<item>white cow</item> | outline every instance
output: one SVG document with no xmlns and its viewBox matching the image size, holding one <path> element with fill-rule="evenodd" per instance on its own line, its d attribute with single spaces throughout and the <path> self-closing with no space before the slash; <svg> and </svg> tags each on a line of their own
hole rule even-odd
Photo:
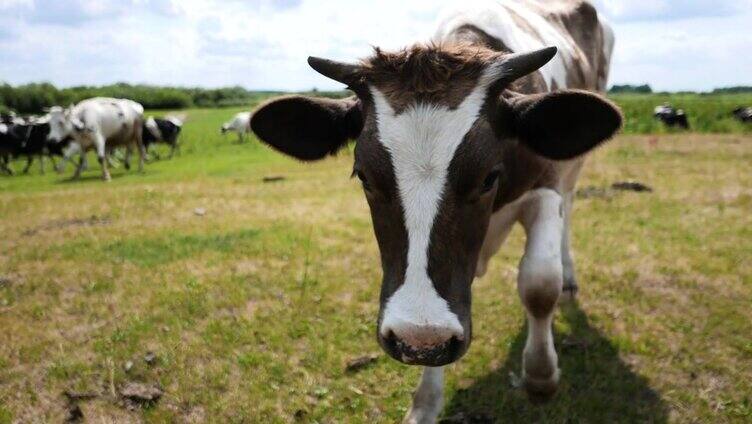
<svg viewBox="0 0 752 424">
<path fill-rule="evenodd" d="M 239 138 L 239 142 L 243 143 L 245 134 L 249 134 L 251 131 L 250 126 L 250 122 L 251 112 L 240 112 L 233 117 L 233 119 L 223 124 L 221 130 L 222 134 L 226 134 L 228 132 L 233 132 L 237 133 Z"/>
<path fill-rule="evenodd" d="M 131 153 L 134 147 L 138 149 L 140 157 L 139 164 L 139 171 L 143 171 L 143 166 L 145 158 L 145 151 L 142 138 L 142 133 L 144 118 L 144 108 L 139 103 L 125 99 L 103 98 L 92 98 L 79 103 L 66 109 L 59 107 L 53 107 L 50 111 L 50 128 L 49 141 L 60 142 L 70 135 L 80 147 L 82 156 L 90 149 L 95 149 L 103 172 L 103 179 L 108 182 L 111 178 L 108 168 L 107 154 L 114 148 L 122 146 L 127 147 L 126 166 L 128 170 Z M 73 179 L 78 178 L 82 170 L 83 160 L 75 172 Z M 66 159 L 74 154 L 73 149 L 66 149 L 65 153 Z"/>
</svg>

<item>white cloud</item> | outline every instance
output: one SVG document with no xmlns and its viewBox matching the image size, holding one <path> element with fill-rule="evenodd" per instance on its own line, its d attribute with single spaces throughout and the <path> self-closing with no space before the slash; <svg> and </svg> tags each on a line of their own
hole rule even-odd
<svg viewBox="0 0 752 424">
<path fill-rule="evenodd" d="M 432 36 L 435 18 L 442 7 L 457 0 L 436 0 L 429 3 L 419 0 L 249 0 L 69 0 L 0 0 L 0 77 L 12 83 L 46 80 L 59 85 L 98 84 L 122 81 L 162 84 L 214 86 L 239 85 L 257 89 L 279 89 L 294 90 L 339 87 L 308 69 L 306 56 L 315 55 L 344 60 L 354 60 L 370 53 L 372 45 L 395 48 Z M 613 22 L 618 37 L 613 82 L 647 82 L 659 89 L 704 89 L 722 85 L 750 83 L 748 76 L 752 71 L 748 55 L 740 54 L 752 44 L 749 28 L 752 24 L 752 0 L 696 0 L 692 2 L 663 0 L 595 0 Z"/>
<path fill-rule="evenodd" d="M 668 0 L 593 0 L 594 4 L 607 15 L 616 21 L 673 20 L 700 17 L 729 16 L 740 13 L 748 12 L 752 4 L 752 0 Z"/>
<path fill-rule="evenodd" d="M 29 7 L 33 6 L 33 0 L 0 0 L 0 10 L 4 11 L 9 9 L 13 9 L 19 7 Z"/>
</svg>

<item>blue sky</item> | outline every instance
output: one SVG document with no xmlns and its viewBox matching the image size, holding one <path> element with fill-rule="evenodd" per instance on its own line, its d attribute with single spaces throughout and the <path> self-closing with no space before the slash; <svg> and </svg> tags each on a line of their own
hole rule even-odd
<svg viewBox="0 0 752 424">
<path fill-rule="evenodd" d="M 314 87 L 326 89 L 339 87 L 308 69 L 305 59 L 309 54 L 350 61 L 368 54 L 373 45 L 396 48 L 431 37 L 441 8 L 458 0 L 136 0 L 0 0 L 0 80 L 16 84 L 35 81 L 49 81 L 61 86 L 85 84 L 96 85 L 120 81 L 212 87 L 238 85 L 254 89 L 304 90 Z M 613 24 L 617 39 L 611 83 L 649 83 L 657 90 L 706 90 L 721 86 L 752 85 L 752 0 L 593 0 Z"/>
</svg>

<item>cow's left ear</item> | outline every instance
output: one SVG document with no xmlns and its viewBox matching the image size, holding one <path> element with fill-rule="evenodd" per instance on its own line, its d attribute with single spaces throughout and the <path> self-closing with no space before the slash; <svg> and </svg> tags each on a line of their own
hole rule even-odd
<svg viewBox="0 0 752 424">
<path fill-rule="evenodd" d="M 547 158 L 557 160 L 569 160 L 583 155 L 609 139 L 622 127 L 622 114 L 615 104 L 596 94 L 583 91 L 570 90 L 543 94 L 510 96 L 502 99 L 502 104 L 509 120 L 518 139 L 536 153 Z"/>
</svg>

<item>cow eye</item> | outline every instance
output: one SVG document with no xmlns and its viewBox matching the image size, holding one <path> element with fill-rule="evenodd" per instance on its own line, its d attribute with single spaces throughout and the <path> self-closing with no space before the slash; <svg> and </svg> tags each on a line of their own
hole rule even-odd
<svg viewBox="0 0 752 424">
<path fill-rule="evenodd" d="M 483 183 L 482 190 L 483 193 L 486 193 L 492 190 L 495 186 L 498 180 L 500 175 L 500 171 L 495 170 L 488 174 Z"/>
</svg>

